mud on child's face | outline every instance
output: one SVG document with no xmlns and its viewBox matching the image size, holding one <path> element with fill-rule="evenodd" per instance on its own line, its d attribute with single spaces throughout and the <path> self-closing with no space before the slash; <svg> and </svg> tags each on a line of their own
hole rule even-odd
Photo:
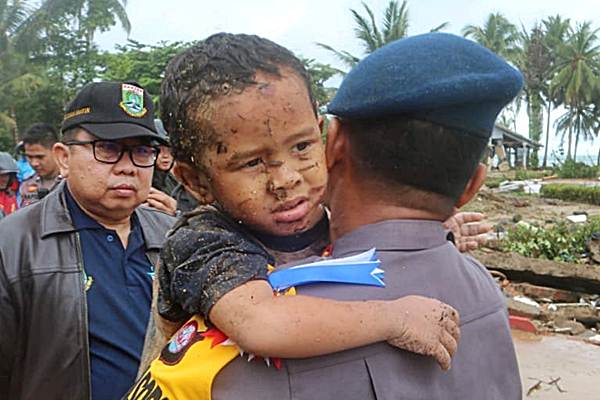
<svg viewBox="0 0 600 400">
<path fill-rule="evenodd" d="M 232 216 L 255 230 L 276 235 L 285 236 L 308 229 L 316 224 L 323 215 L 321 204 L 326 186 L 327 173 L 319 127 L 304 82 L 295 73 L 282 69 L 280 77 L 257 73 L 256 83 L 238 94 L 231 94 L 217 99 L 213 105 L 213 124 L 217 139 L 205 154 L 203 161 L 209 176 L 209 190 L 218 203 Z"/>
</svg>

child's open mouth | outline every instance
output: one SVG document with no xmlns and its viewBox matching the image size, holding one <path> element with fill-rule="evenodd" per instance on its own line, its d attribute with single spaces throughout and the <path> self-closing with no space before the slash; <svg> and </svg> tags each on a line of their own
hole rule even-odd
<svg viewBox="0 0 600 400">
<path fill-rule="evenodd" d="M 282 223 L 288 223 L 295 222 L 302 219 L 308 215 L 310 211 L 310 203 L 305 197 L 285 202 L 281 204 L 273 210 L 273 215 L 275 222 Z"/>
</svg>

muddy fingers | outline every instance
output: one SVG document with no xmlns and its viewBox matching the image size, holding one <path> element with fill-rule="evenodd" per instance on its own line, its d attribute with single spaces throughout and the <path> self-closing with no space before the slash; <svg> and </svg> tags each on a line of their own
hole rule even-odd
<svg viewBox="0 0 600 400">
<path fill-rule="evenodd" d="M 441 332 L 440 341 L 441 343 L 447 351 L 450 356 L 453 357 L 456 352 L 458 344 L 456 340 L 449 332 L 445 331 Z"/>
<path fill-rule="evenodd" d="M 440 366 L 445 370 L 450 368 L 451 356 L 455 354 L 460 336 L 459 324 L 460 320 L 458 312 L 450 306 L 435 299 L 419 296 L 407 296 L 391 303 L 391 307 L 396 311 L 398 317 L 390 333 L 389 344 L 415 353 L 434 357 Z"/>
<path fill-rule="evenodd" d="M 436 360 L 442 369 L 445 371 L 449 370 L 451 365 L 451 356 L 448 352 L 446 348 L 441 344 L 439 344 L 434 355 L 433 355 Z"/>
</svg>

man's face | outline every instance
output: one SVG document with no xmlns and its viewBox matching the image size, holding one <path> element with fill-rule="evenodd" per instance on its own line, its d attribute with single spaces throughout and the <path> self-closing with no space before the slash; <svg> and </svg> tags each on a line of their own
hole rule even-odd
<svg viewBox="0 0 600 400">
<path fill-rule="evenodd" d="M 319 127 L 303 81 L 293 72 L 283 69 L 281 78 L 259 73 L 256 77 L 257 84 L 245 89 L 242 93 L 224 96 L 215 100 L 213 106 L 213 124 L 217 138 L 205 153 L 202 162 L 208 172 L 209 190 L 216 200 L 231 216 L 256 230 L 274 235 L 285 236 L 311 228 L 323 217 L 323 211 L 320 205 L 325 191 L 327 177 L 323 146 Z"/>
<path fill-rule="evenodd" d="M 58 167 L 53 156 L 51 148 L 47 148 L 40 144 L 24 144 L 25 155 L 29 163 L 39 176 L 43 178 L 48 178 L 55 177 L 58 173 Z"/>
<path fill-rule="evenodd" d="M 128 217 L 133 213 L 134 209 L 146 200 L 150 189 L 153 167 L 143 168 L 135 166 L 131 161 L 129 153 L 125 151 L 120 160 L 115 164 L 108 164 L 97 161 L 94 157 L 91 144 L 84 145 L 72 145 L 67 147 L 67 155 L 62 172 L 66 178 L 69 188 L 77 202 L 87 211 L 97 217 L 113 220 Z M 80 129 L 73 141 L 85 141 L 98 139 L 85 131 Z M 138 138 L 130 138 L 116 141 L 128 145 L 146 144 L 143 140 Z"/>
<path fill-rule="evenodd" d="M 160 145 L 160 152 L 158 156 L 156 164 L 156 168 L 163 171 L 168 171 L 172 166 L 173 162 L 173 158 L 170 147 L 165 145 Z"/>
</svg>

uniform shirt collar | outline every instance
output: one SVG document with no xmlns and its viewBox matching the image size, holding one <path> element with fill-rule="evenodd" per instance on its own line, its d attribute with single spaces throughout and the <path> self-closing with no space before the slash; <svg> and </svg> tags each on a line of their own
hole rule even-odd
<svg viewBox="0 0 600 400">
<path fill-rule="evenodd" d="M 387 220 L 382 222 L 361 226 L 336 240 L 333 244 L 333 257 L 342 257 L 350 254 L 375 248 L 380 251 L 410 251 L 423 250 L 447 244 L 452 238 L 452 234 L 443 226 L 442 222 L 426 220 Z"/>
</svg>

